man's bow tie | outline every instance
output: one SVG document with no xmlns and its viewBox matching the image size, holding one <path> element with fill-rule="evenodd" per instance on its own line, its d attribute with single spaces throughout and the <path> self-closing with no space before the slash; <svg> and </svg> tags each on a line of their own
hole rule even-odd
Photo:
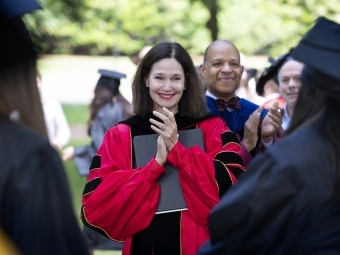
<svg viewBox="0 0 340 255">
<path fill-rule="evenodd" d="M 217 99 L 216 102 L 218 110 L 219 111 L 225 111 L 227 108 L 235 110 L 240 110 L 241 108 L 240 101 L 239 103 L 240 99 L 239 97 L 233 97 L 228 101 L 230 102 L 225 102 L 225 101 L 221 99 Z"/>
</svg>

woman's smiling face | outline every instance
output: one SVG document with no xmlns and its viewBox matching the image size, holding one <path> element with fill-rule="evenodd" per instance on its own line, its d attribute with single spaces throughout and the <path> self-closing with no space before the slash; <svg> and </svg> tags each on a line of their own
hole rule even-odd
<svg viewBox="0 0 340 255">
<path fill-rule="evenodd" d="M 183 94 L 185 87 L 185 75 L 183 69 L 181 65 L 176 59 L 172 58 L 165 58 L 154 63 L 152 67 L 149 75 L 147 78 L 146 83 L 149 88 L 149 92 L 152 99 L 154 103 L 153 110 L 157 111 L 164 107 L 171 111 L 175 114 L 178 112 L 178 104 Z"/>
</svg>

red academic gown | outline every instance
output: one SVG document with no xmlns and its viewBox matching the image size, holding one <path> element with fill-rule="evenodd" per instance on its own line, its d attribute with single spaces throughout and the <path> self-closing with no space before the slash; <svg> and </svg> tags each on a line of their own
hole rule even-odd
<svg viewBox="0 0 340 255">
<path fill-rule="evenodd" d="M 131 126 L 124 124 L 118 124 L 107 132 L 102 145 L 92 163 L 87 183 L 85 187 L 82 202 L 82 219 L 85 225 L 90 226 L 113 240 L 124 241 L 123 255 L 132 255 L 132 238 L 134 234 L 147 228 L 154 218 L 160 197 L 160 187 L 156 180 L 164 173 L 165 168 L 158 164 L 154 158 L 144 167 L 133 169 L 133 154 L 132 149 Z M 236 182 L 236 176 L 245 170 L 242 164 L 242 150 L 234 133 L 229 130 L 224 121 L 217 116 L 203 120 L 190 128 L 202 128 L 205 143 L 206 153 L 197 146 L 187 149 L 179 141 L 168 154 L 167 161 L 179 169 L 180 182 L 188 210 L 180 212 L 180 250 L 182 255 L 193 255 L 209 237 L 208 228 L 208 216 L 211 209 L 219 202 L 219 198 L 229 186 Z"/>
</svg>

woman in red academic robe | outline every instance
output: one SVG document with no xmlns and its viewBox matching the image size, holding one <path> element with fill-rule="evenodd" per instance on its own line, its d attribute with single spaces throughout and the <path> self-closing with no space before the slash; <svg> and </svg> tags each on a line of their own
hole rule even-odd
<svg viewBox="0 0 340 255">
<path fill-rule="evenodd" d="M 217 204 L 221 196 L 236 180 L 239 174 L 244 171 L 240 146 L 236 135 L 230 131 L 223 119 L 209 114 L 205 104 L 204 93 L 192 61 L 188 53 L 178 43 L 159 43 L 146 54 L 138 68 L 133 84 L 133 107 L 136 115 L 118 124 L 107 132 L 102 145 L 92 163 L 87 183 L 85 187 L 82 201 L 83 205 L 81 215 L 84 224 L 114 240 L 125 241 L 123 255 L 153 254 L 158 255 L 175 254 L 193 255 L 209 237 L 208 228 L 208 216 L 212 207 Z M 155 214 L 160 198 L 160 186 L 157 179 L 164 174 L 166 161 L 178 169 L 179 179 L 187 210 L 159 214 Z M 134 136 L 158 134 L 156 155 L 143 167 L 137 168 L 133 140 Z M 178 131 L 200 128 L 203 133 L 205 151 L 198 146 L 187 148 L 178 140 Z"/>
</svg>

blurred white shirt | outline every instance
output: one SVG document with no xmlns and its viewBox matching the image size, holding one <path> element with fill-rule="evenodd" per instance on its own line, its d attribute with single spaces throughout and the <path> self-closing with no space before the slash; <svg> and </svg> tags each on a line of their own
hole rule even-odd
<svg viewBox="0 0 340 255">
<path fill-rule="evenodd" d="M 288 114 L 287 105 L 286 103 L 284 107 L 285 113 L 282 119 L 282 127 L 284 130 L 288 129 L 289 125 L 290 125 L 291 119 Z"/>
<path fill-rule="evenodd" d="M 44 114 L 46 124 L 49 138 L 52 144 L 55 144 L 56 141 L 60 147 L 60 148 L 67 144 L 70 138 L 70 129 L 68 124 L 60 102 L 53 98 L 42 95 L 42 103 Z"/>
</svg>

